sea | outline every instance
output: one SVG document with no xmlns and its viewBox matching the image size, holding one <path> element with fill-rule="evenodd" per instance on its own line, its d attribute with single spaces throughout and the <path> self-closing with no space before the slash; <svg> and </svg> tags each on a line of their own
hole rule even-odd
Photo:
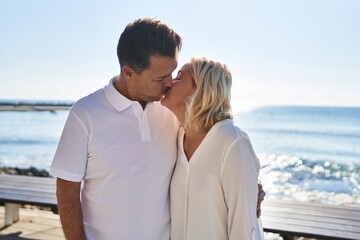
<svg viewBox="0 0 360 240">
<path fill-rule="evenodd" d="M 259 159 L 261 166 L 259 177 L 268 198 L 290 199 L 300 201 L 308 201 L 340 205 L 347 205 L 360 207 L 360 108 L 317 107 L 269 106 L 235 114 L 235 121 L 240 128 L 248 134 Z M 16 167 L 23 168 L 34 167 L 48 171 L 69 111 L 0 111 L 0 167 Z"/>
</svg>

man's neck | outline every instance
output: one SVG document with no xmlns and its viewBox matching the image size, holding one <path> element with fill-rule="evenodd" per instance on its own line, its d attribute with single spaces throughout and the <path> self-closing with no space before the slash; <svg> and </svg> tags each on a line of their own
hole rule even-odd
<svg viewBox="0 0 360 240">
<path fill-rule="evenodd" d="M 113 83 L 114 86 L 117 91 L 125 97 L 129 99 L 130 100 L 134 101 L 131 97 L 129 92 L 127 86 L 125 79 L 124 80 L 122 76 L 121 73 Z M 146 106 L 147 102 L 143 101 L 138 101 L 141 106 L 143 109 L 144 110 Z"/>
<path fill-rule="evenodd" d="M 124 80 L 121 74 L 120 75 L 119 74 L 115 80 L 114 80 L 113 84 L 115 89 L 125 97 L 131 100 L 128 90 L 127 85 L 125 79 Z"/>
<path fill-rule="evenodd" d="M 143 110 L 145 109 L 147 102 L 143 101 L 138 101 L 140 105 L 141 105 Z"/>
</svg>

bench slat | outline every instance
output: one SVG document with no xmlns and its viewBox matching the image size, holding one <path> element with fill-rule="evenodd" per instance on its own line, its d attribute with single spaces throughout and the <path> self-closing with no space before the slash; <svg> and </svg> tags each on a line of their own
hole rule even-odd
<svg viewBox="0 0 360 240">
<path fill-rule="evenodd" d="M 267 232 L 273 232 L 278 233 L 285 236 L 300 236 L 313 238 L 320 239 L 351 239 L 356 240 L 360 239 L 360 234 L 356 231 L 348 231 L 336 229 L 331 229 L 327 228 L 323 229 L 319 228 L 316 226 L 302 226 L 281 222 L 282 223 L 273 222 L 265 224 L 264 229 Z"/>
<path fill-rule="evenodd" d="M 332 215 L 335 213 L 338 215 L 345 215 L 349 214 L 354 215 L 358 212 L 351 213 L 354 208 L 354 207 L 345 206 L 341 205 L 342 206 L 332 205 L 322 204 L 310 202 L 302 203 L 304 202 L 296 202 L 295 205 L 293 201 L 282 200 L 280 200 L 285 202 L 283 204 L 278 201 L 274 199 L 271 200 L 266 200 L 271 204 L 266 204 L 266 202 L 264 202 L 264 206 L 265 206 L 269 209 L 273 209 L 277 210 L 282 209 L 285 211 L 285 209 L 290 209 L 290 211 L 293 211 L 297 209 L 301 211 L 302 212 L 307 212 L 311 211 L 319 213 L 319 208 L 322 210 L 320 214 L 329 213 Z"/>
<path fill-rule="evenodd" d="M 272 217 L 265 217 L 266 216 L 262 217 L 263 222 L 264 221 L 274 223 L 280 223 L 284 225 L 284 229 L 289 225 L 294 225 L 298 226 L 298 228 L 315 226 L 320 229 L 331 229 L 335 230 L 336 229 L 340 231 L 352 231 L 359 232 L 360 234 L 360 226 L 356 225 L 352 222 L 347 222 L 345 221 L 341 223 L 330 222 L 328 221 L 323 221 L 307 219 L 286 218 Z M 313 224 L 316 223 L 315 225 Z"/>
<path fill-rule="evenodd" d="M 0 192 L 10 192 L 15 189 L 16 191 L 33 192 L 46 192 L 51 194 L 52 193 L 56 193 L 56 189 L 55 186 L 43 186 L 37 187 L 33 184 L 30 186 L 26 187 L 25 185 L 17 186 L 0 186 Z"/>
<path fill-rule="evenodd" d="M 328 239 L 360 239 L 360 208 L 353 207 L 326 205 L 327 204 L 309 203 L 304 203 L 282 200 L 265 200 L 262 205 L 262 219 L 264 230 L 290 236 L 300 236 L 320 238 L 325 236 Z"/>
<path fill-rule="evenodd" d="M 293 214 L 290 217 L 288 213 L 276 212 L 278 213 L 272 212 L 268 212 L 262 216 L 262 219 L 269 219 L 267 220 L 272 221 L 276 218 L 281 219 L 286 219 L 287 222 L 294 220 L 305 221 L 312 223 L 313 222 L 317 222 L 319 225 L 323 223 L 327 225 L 333 225 L 333 227 L 344 225 L 347 227 L 358 227 L 360 232 L 360 225 L 359 221 L 343 218 L 331 217 L 313 216 L 311 215 Z"/>
<path fill-rule="evenodd" d="M 4 174 L 0 174 L 0 184 L 4 182 L 6 182 L 10 184 L 18 182 L 32 182 L 40 184 L 47 184 L 55 182 L 56 180 L 55 178 L 39 177 L 28 176 L 10 175 Z"/>
</svg>

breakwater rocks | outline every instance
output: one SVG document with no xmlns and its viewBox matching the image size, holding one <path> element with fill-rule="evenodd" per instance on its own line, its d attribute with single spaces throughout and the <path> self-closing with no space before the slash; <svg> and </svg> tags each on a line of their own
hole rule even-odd
<svg viewBox="0 0 360 240">
<path fill-rule="evenodd" d="M 25 168 L 9 167 L 0 167 L 0 174 L 20 175 L 30 176 L 45 177 L 51 177 L 51 176 L 48 171 L 47 171 L 43 169 L 38 169 L 34 167 Z"/>
</svg>

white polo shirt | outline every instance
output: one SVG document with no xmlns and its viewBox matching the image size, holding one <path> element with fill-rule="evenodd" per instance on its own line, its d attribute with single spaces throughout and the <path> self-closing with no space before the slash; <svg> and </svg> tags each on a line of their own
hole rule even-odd
<svg viewBox="0 0 360 240">
<path fill-rule="evenodd" d="M 88 239 L 135 239 L 169 240 L 170 232 L 169 185 L 176 159 L 177 144 L 176 139 L 179 126 L 176 117 L 158 102 L 148 103 L 144 111 L 138 102 L 130 101 L 115 90 L 112 79 L 107 86 L 76 102 L 70 110 L 50 171 L 52 175 L 67 180 L 77 182 L 83 181 L 81 197 L 86 235 Z"/>
<path fill-rule="evenodd" d="M 192 156 L 189 162 L 183 149 L 184 130 L 180 128 L 178 139 L 178 157 L 171 184 L 171 240 L 177 240 L 236 240 L 262 239 L 256 215 L 256 208 L 258 188 L 257 183 L 259 168 L 259 162 L 247 135 L 234 125 L 232 120 L 225 120 L 214 124 Z"/>
</svg>

